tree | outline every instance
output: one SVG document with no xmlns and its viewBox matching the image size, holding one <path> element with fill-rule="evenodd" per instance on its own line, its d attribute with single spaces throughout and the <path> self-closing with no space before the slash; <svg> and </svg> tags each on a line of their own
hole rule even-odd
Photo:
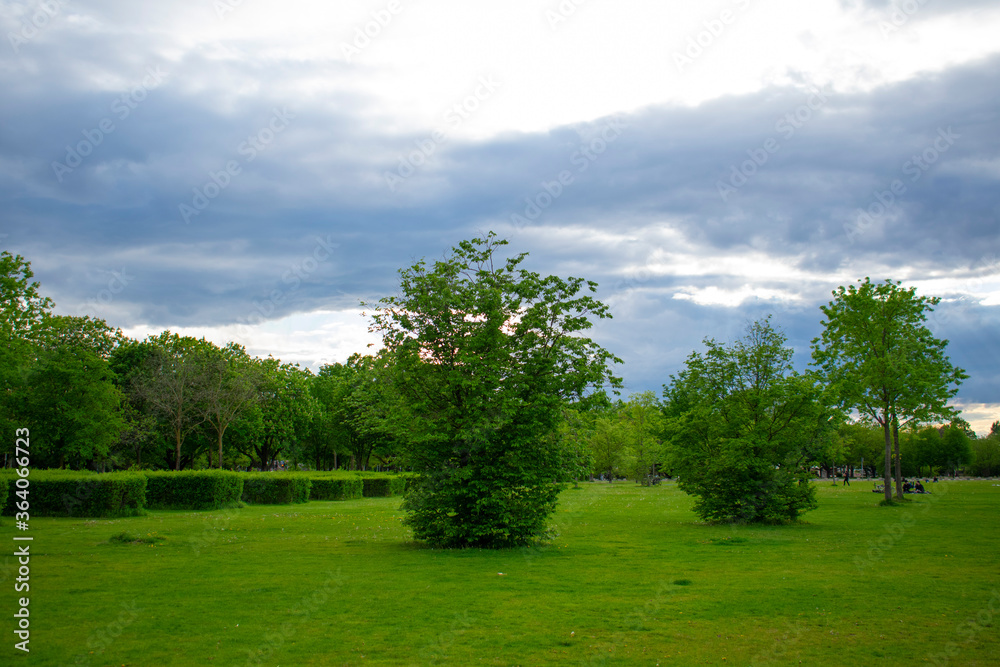
<svg viewBox="0 0 1000 667">
<path fill-rule="evenodd" d="M 711 522 L 750 523 L 775 523 L 793 520 L 817 504 L 810 481 L 808 452 L 831 431 L 829 411 L 823 406 L 813 379 L 794 372 L 791 361 L 792 349 L 784 347 L 785 337 L 771 327 L 769 319 L 749 324 L 743 337 L 728 347 L 711 339 L 705 339 L 706 353 L 691 353 L 683 370 L 664 387 L 666 426 L 671 470 L 676 474 L 680 489 L 697 497 L 694 509 L 704 519 Z"/>
<path fill-rule="evenodd" d="M 352 457 L 353 467 L 367 471 L 373 454 L 384 460 L 391 458 L 389 448 L 398 438 L 398 419 L 406 411 L 398 402 L 392 383 L 392 374 L 385 358 L 354 354 L 344 364 L 336 363 L 321 368 L 314 384 L 314 392 L 320 399 L 323 409 L 340 441 L 346 443 Z"/>
<path fill-rule="evenodd" d="M 206 420 L 202 404 L 205 395 L 204 350 L 209 344 L 205 340 L 179 336 L 166 331 L 157 336 L 147 338 L 148 347 L 142 371 L 134 376 L 135 392 L 151 412 L 157 415 L 166 423 L 174 445 L 174 470 L 182 470 L 182 447 L 185 437 Z"/>
<path fill-rule="evenodd" d="M 33 362 L 37 351 L 37 333 L 44 319 L 54 305 L 50 298 L 39 296 L 39 283 L 31 281 L 33 274 L 29 263 L 22 256 L 3 251 L 0 255 L 0 435 L 5 443 L 14 443 L 14 430 L 22 426 L 17 421 L 17 416 L 23 397 L 22 393 L 24 376 Z M 12 455 L 13 451 L 12 444 L 5 444 L 5 452 L 9 446 Z"/>
<path fill-rule="evenodd" d="M 63 345 L 55 348 L 43 350 L 28 373 L 22 411 L 25 423 L 31 423 L 32 443 L 37 443 L 32 460 L 39 467 L 52 466 L 82 468 L 94 462 L 108 464 L 113 447 L 126 427 L 122 412 L 122 395 L 112 381 L 113 374 L 107 361 L 88 348 L 80 345 Z"/>
<path fill-rule="evenodd" d="M 596 417 L 593 432 L 590 443 L 594 458 L 594 474 L 606 475 L 610 484 L 617 477 L 625 475 L 626 451 L 628 436 L 627 430 L 617 414 L 609 413 Z"/>
<path fill-rule="evenodd" d="M 994 421 L 988 436 L 971 441 L 971 445 L 973 457 L 972 466 L 973 475 L 982 476 L 987 476 L 991 477 L 1000 474 L 1000 421 Z"/>
<path fill-rule="evenodd" d="M 229 426 L 259 398 L 258 388 L 259 382 L 255 376 L 259 365 L 255 365 L 243 347 L 231 342 L 221 349 L 211 345 L 205 346 L 202 351 L 203 399 L 197 405 L 198 411 L 215 434 L 218 451 L 218 466 L 221 470 L 223 464 L 223 438 Z"/>
<path fill-rule="evenodd" d="M 620 360 L 581 333 L 591 326 L 590 317 L 610 318 L 607 307 L 582 291 L 596 292 L 596 284 L 579 278 L 543 277 L 520 267 L 526 252 L 499 262 L 498 249 L 508 243 L 492 234 L 462 243 L 430 268 L 423 260 L 401 271 L 400 295 L 382 299 L 373 308 L 371 330 L 381 334 L 386 352 L 392 359 L 393 385 L 405 400 L 411 425 L 405 448 L 406 462 L 423 473 L 421 484 L 405 498 L 406 520 L 417 538 L 437 546 L 498 548 L 527 544 L 543 537 L 566 471 L 560 438 L 553 438 L 564 403 L 578 398 L 597 385 L 621 386 L 607 366 Z"/>
<path fill-rule="evenodd" d="M 259 420 L 259 437 L 250 440 L 252 456 L 260 470 L 268 470 L 282 452 L 297 444 L 299 440 L 306 438 L 313 418 L 318 411 L 318 404 L 309 390 L 311 372 L 294 364 L 283 363 L 271 357 L 259 362 L 258 376 L 260 380 L 257 389 L 259 395 L 249 418 Z"/>
<path fill-rule="evenodd" d="M 819 368 L 841 408 L 855 411 L 882 427 L 884 439 L 884 477 L 885 501 L 891 501 L 890 462 L 895 441 L 897 467 L 895 473 L 898 497 L 903 498 L 898 451 L 898 429 L 901 422 L 918 423 L 936 417 L 950 418 L 955 413 L 946 403 L 957 391 L 957 385 L 967 377 L 962 369 L 953 367 L 944 352 L 948 341 L 936 339 L 924 325 L 927 313 L 939 302 L 938 298 L 917 296 L 914 288 L 902 289 L 898 281 L 875 284 L 867 277 L 859 286 L 839 287 L 833 294 L 835 299 L 821 309 L 825 317 L 822 336 L 813 340 L 813 361 Z"/>
<path fill-rule="evenodd" d="M 622 406 L 620 414 L 627 429 L 630 469 L 631 477 L 644 486 L 649 486 L 657 474 L 656 468 L 662 458 L 662 439 L 660 435 L 662 428 L 662 414 L 657 400 L 652 390 L 631 396 Z"/>
</svg>

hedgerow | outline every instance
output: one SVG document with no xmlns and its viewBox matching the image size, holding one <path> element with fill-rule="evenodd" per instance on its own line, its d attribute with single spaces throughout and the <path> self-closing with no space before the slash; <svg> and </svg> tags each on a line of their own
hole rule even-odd
<svg viewBox="0 0 1000 667">
<path fill-rule="evenodd" d="M 244 488 L 244 478 L 239 473 L 219 470 L 203 470 L 199 471 L 161 471 L 144 473 L 148 481 L 146 492 L 146 506 L 151 509 L 174 509 L 197 510 L 219 509 L 233 506 L 241 501 Z"/>
<path fill-rule="evenodd" d="M 311 481 L 307 476 L 269 473 L 248 473 L 243 475 L 243 491 L 242 500 L 247 503 L 254 504 L 279 504 L 306 503 L 310 497 Z"/>
</svg>

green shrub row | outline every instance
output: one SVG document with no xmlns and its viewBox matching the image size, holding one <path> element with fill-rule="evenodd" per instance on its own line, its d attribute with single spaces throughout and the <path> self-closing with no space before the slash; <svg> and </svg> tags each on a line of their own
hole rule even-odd
<svg viewBox="0 0 1000 667">
<path fill-rule="evenodd" d="M 363 497 L 384 497 L 402 495 L 404 492 L 406 484 L 406 478 L 387 474 L 380 474 L 376 473 L 367 475 L 362 477 L 363 485 Z"/>
<path fill-rule="evenodd" d="M 87 475 L 74 478 L 62 474 L 48 475 L 43 471 L 33 471 L 27 478 L 27 488 L 19 487 L 16 480 L 21 478 L 7 474 L 2 476 L 7 482 L 2 511 L 5 516 L 14 516 L 27 502 L 28 514 L 32 517 L 46 516 L 53 517 L 111 517 L 134 516 L 143 513 L 147 481 L 145 475 L 134 473 L 115 473 L 96 475 Z"/>
<path fill-rule="evenodd" d="M 363 480 L 359 477 L 354 476 L 342 478 L 311 478 L 311 485 L 310 498 L 314 500 L 341 500 L 361 498 L 363 494 Z"/>
<path fill-rule="evenodd" d="M 29 475 L 27 493 L 18 495 L 17 477 L 13 469 L 0 469 L 0 514 L 13 517 L 19 510 L 18 503 L 27 501 L 29 516 L 96 517 L 138 516 L 145 509 L 210 510 L 233 506 L 241 501 L 252 504 L 280 504 L 303 503 L 309 500 L 344 500 L 365 497 L 399 496 L 409 491 L 418 478 L 413 474 L 395 475 L 384 473 L 335 471 L 315 477 L 310 474 L 239 473 L 221 470 L 124 472 L 100 474 L 89 471 L 35 470 Z"/>
<path fill-rule="evenodd" d="M 243 490 L 242 501 L 251 504 L 281 504 L 304 503 L 310 499 L 311 480 L 307 477 L 300 475 L 284 475 L 264 473 L 246 473 L 243 479 Z"/>
<path fill-rule="evenodd" d="M 160 471 L 144 473 L 148 481 L 146 491 L 146 506 L 151 509 L 182 509 L 189 510 L 220 509 L 224 507 L 230 507 L 240 502 L 244 492 L 244 476 L 238 473 L 220 470 L 206 470 L 204 471 Z"/>
</svg>

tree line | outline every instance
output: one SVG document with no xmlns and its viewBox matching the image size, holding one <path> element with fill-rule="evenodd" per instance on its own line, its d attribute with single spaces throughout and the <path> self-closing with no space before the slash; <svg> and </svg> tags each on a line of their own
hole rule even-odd
<svg viewBox="0 0 1000 667">
<path fill-rule="evenodd" d="M 648 485 L 667 475 L 696 498 L 695 511 L 708 522 L 788 522 L 815 506 L 814 472 L 861 469 L 884 477 L 887 502 L 895 481 L 897 498 L 902 498 L 901 475 L 953 473 L 960 465 L 980 475 L 1000 472 L 1000 422 L 986 438 L 976 438 L 949 403 L 966 374 L 944 355 L 947 342 L 934 337 L 924 323 L 937 302 L 895 282 L 873 283 L 868 279 L 833 292 L 808 370 L 795 370 L 785 336 L 768 318 L 748 324 L 743 336 L 729 344 L 709 338 L 664 385 L 661 396 L 649 391 L 619 399 L 622 382 L 612 371 L 621 360 L 585 335 L 595 320 L 611 317 L 606 305 L 595 299 L 596 284 L 583 278 L 543 276 L 522 267 L 527 253 L 502 258 L 503 240 L 492 234 L 460 243 L 446 258 L 401 269 L 399 294 L 368 305 L 371 330 L 382 335 L 383 349 L 311 371 L 273 358 L 255 358 L 234 342 L 224 346 L 168 332 L 142 340 L 132 340 L 100 319 L 53 315 L 51 300 L 40 295 L 27 260 L 7 253 L 0 254 L 0 427 L 5 435 L 30 423 L 37 466 L 99 469 L 237 467 L 273 468 L 278 460 L 315 468 L 394 466 L 421 472 L 421 481 L 406 499 L 407 521 L 418 538 L 440 546 L 510 546 L 542 539 L 562 484 L 583 479 L 629 478 Z"/>
<path fill-rule="evenodd" d="M 354 355 L 345 362 L 323 366 L 318 373 L 272 358 L 253 357 L 235 342 L 220 347 L 209 341 L 166 332 L 140 340 L 132 340 L 100 319 L 52 314 L 53 301 L 40 295 L 28 261 L 5 252 L 0 257 L 0 425 L 9 464 L 14 428 L 31 426 L 34 466 L 104 470 L 130 468 L 175 469 L 218 467 L 272 469 L 280 459 L 319 469 L 346 467 L 361 469 L 393 465 L 397 449 L 390 418 L 392 401 L 384 396 L 381 370 L 373 357 Z"/>
</svg>

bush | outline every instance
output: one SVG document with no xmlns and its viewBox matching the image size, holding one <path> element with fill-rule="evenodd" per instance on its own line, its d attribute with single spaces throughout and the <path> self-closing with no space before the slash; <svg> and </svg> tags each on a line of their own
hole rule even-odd
<svg viewBox="0 0 1000 667">
<path fill-rule="evenodd" d="M 27 498 L 30 516 L 77 517 L 111 517 L 134 516 L 142 514 L 145 505 L 146 477 L 140 474 L 122 473 L 71 476 L 65 473 L 51 474 L 45 471 L 33 471 L 28 478 L 29 482 Z M 8 488 L 3 513 L 9 517 L 20 511 L 16 503 L 24 500 L 15 494 L 19 489 L 14 479 L 7 474 Z"/>
<path fill-rule="evenodd" d="M 146 492 L 146 506 L 151 509 L 172 509 L 195 510 L 218 509 L 232 506 L 240 502 L 243 493 L 244 479 L 239 473 L 219 470 L 206 470 L 204 471 L 166 471 L 145 473 L 148 481 Z"/>
<path fill-rule="evenodd" d="M 325 477 L 323 478 L 310 478 L 311 484 L 310 498 L 314 500 L 343 500 L 363 497 L 363 482 L 360 477 L 336 478 Z"/>
<path fill-rule="evenodd" d="M 363 497 L 384 497 L 402 495 L 406 485 L 406 478 L 399 476 L 377 474 L 373 474 L 368 476 L 362 477 L 363 485 Z"/>
<path fill-rule="evenodd" d="M 303 503 L 307 502 L 310 496 L 311 482 L 309 478 L 301 475 L 286 475 L 265 473 L 243 475 L 243 491 L 242 500 L 247 503 L 254 504 L 280 504 Z"/>
</svg>

